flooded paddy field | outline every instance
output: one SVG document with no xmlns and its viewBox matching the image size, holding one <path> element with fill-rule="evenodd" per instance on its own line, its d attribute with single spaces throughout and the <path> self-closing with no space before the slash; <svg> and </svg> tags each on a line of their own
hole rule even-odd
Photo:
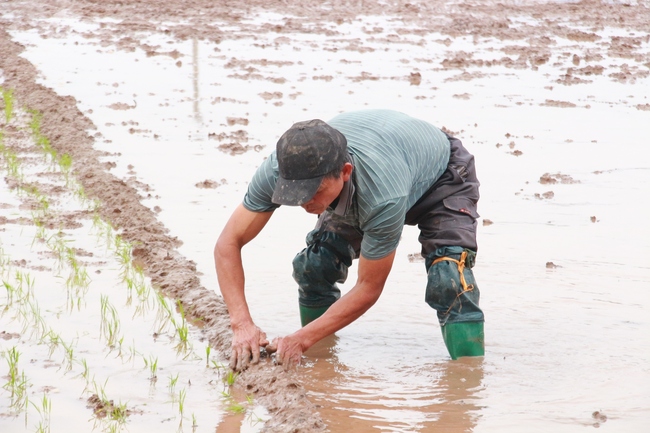
<svg viewBox="0 0 650 433">
<path fill-rule="evenodd" d="M 0 431 L 205 431 L 512 432 L 581 431 L 644 432 L 650 430 L 650 230 L 642 218 L 650 191 L 650 4 L 646 2 L 390 2 L 356 1 L 271 2 L 55 1 L 4 2 L 0 4 L 0 165 L 4 181 L 0 183 Z M 292 122 L 366 108 L 392 108 L 426 120 L 455 134 L 476 157 L 481 189 L 478 261 L 475 270 L 486 318 L 486 357 L 450 361 L 434 313 L 424 302 L 425 272 L 415 229 L 406 227 L 383 297 L 360 320 L 310 349 L 297 371 L 285 372 L 268 360 L 236 377 L 226 369 L 230 330 L 214 273 L 212 248 L 221 229 L 243 196 L 252 174 Z M 300 325 L 291 262 L 315 221 L 300 209 L 281 208 L 261 236 L 244 249 L 249 304 L 255 321 L 271 338 L 293 332 Z M 357 278 L 353 267 L 343 291 Z"/>
</svg>

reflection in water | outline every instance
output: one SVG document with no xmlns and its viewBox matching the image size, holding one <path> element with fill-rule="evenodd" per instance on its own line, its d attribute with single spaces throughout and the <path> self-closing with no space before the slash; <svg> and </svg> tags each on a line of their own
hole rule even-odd
<svg viewBox="0 0 650 433">
<path fill-rule="evenodd" d="M 409 366 L 394 372 L 394 377 L 387 378 L 361 372 L 353 372 L 339 361 L 336 354 L 337 336 L 332 336 L 316 344 L 306 353 L 308 368 L 303 370 L 303 383 L 310 393 L 310 400 L 317 405 L 325 423 L 333 433 L 348 431 L 365 432 L 390 431 L 394 432 L 439 431 L 458 433 L 471 432 L 477 424 L 479 408 L 477 392 L 482 389 L 483 371 L 483 358 L 462 358 L 456 361 L 442 361 L 438 363 Z"/>
</svg>

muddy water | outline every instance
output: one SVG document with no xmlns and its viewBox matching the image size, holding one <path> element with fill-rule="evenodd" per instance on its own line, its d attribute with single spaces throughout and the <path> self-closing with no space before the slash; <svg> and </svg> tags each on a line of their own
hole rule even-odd
<svg viewBox="0 0 650 433">
<path fill-rule="evenodd" d="M 178 38 L 166 31 L 131 32 L 138 44 L 126 45 L 108 31 L 112 22 L 59 16 L 35 25 L 36 30 L 13 28 L 10 36 L 27 47 L 24 56 L 40 70 L 42 84 L 76 99 L 80 110 L 97 126 L 95 147 L 108 152 L 113 173 L 138 187 L 144 202 L 183 244 L 179 250 L 197 263 L 203 285 L 217 292 L 210 252 L 219 231 L 244 194 L 248 180 L 283 131 L 295 121 L 316 117 L 326 119 L 344 110 L 377 107 L 395 108 L 452 130 L 476 155 L 482 190 L 477 277 L 486 314 L 486 357 L 450 362 L 433 312 L 424 302 L 424 264 L 418 257 L 417 231 L 406 227 L 389 281 L 379 302 L 357 322 L 308 351 L 297 375 L 330 431 L 500 431 L 575 431 L 586 426 L 621 432 L 642 432 L 650 428 L 650 298 L 645 290 L 650 280 L 650 230 L 636 215 L 642 215 L 650 186 L 650 152 L 646 144 L 650 83 L 647 72 L 648 32 L 568 21 L 564 32 L 542 31 L 544 21 L 526 14 L 511 16 L 506 27 L 524 32 L 480 38 L 427 31 L 379 14 L 336 23 L 324 23 L 314 32 L 292 30 L 283 14 L 251 12 L 240 20 L 220 23 L 219 30 L 237 36 L 216 42 L 198 38 Z M 255 320 L 271 337 L 290 333 L 298 327 L 297 303 L 290 263 L 315 221 L 297 209 L 279 209 L 266 230 L 244 251 L 250 307 Z M 241 419 L 219 406 L 207 389 L 205 403 L 221 413 L 207 428 L 225 432 L 241 428 Z M 624 37 L 634 48 L 630 56 L 616 55 L 616 45 Z M 252 31 L 266 26 L 285 26 L 281 32 Z M 550 38 L 541 50 L 531 40 Z M 575 72 L 587 65 L 602 73 Z M 353 267 L 345 290 L 356 280 Z"/>
</svg>

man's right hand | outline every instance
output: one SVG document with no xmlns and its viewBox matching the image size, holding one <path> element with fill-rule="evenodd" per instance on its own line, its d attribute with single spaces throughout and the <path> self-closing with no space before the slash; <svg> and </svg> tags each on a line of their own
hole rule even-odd
<svg viewBox="0 0 650 433">
<path fill-rule="evenodd" d="M 230 361 L 230 368 L 235 371 L 243 371 L 251 364 L 255 364 L 259 362 L 260 356 L 260 347 L 266 347 L 269 343 L 266 334 L 252 322 L 243 326 L 233 326 L 233 330 L 232 349 Z"/>
</svg>

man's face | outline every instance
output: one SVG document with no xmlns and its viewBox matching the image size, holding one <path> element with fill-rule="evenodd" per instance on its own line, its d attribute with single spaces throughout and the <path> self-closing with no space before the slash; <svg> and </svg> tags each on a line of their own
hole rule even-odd
<svg viewBox="0 0 650 433">
<path fill-rule="evenodd" d="M 300 206 L 309 213 L 318 215 L 324 212 L 331 203 L 338 197 L 342 190 L 345 181 L 349 180 L 353 166 L 347 162 L 338 178 L 324 178 L 318 190 L 311 200 Z"/>
</svg>

